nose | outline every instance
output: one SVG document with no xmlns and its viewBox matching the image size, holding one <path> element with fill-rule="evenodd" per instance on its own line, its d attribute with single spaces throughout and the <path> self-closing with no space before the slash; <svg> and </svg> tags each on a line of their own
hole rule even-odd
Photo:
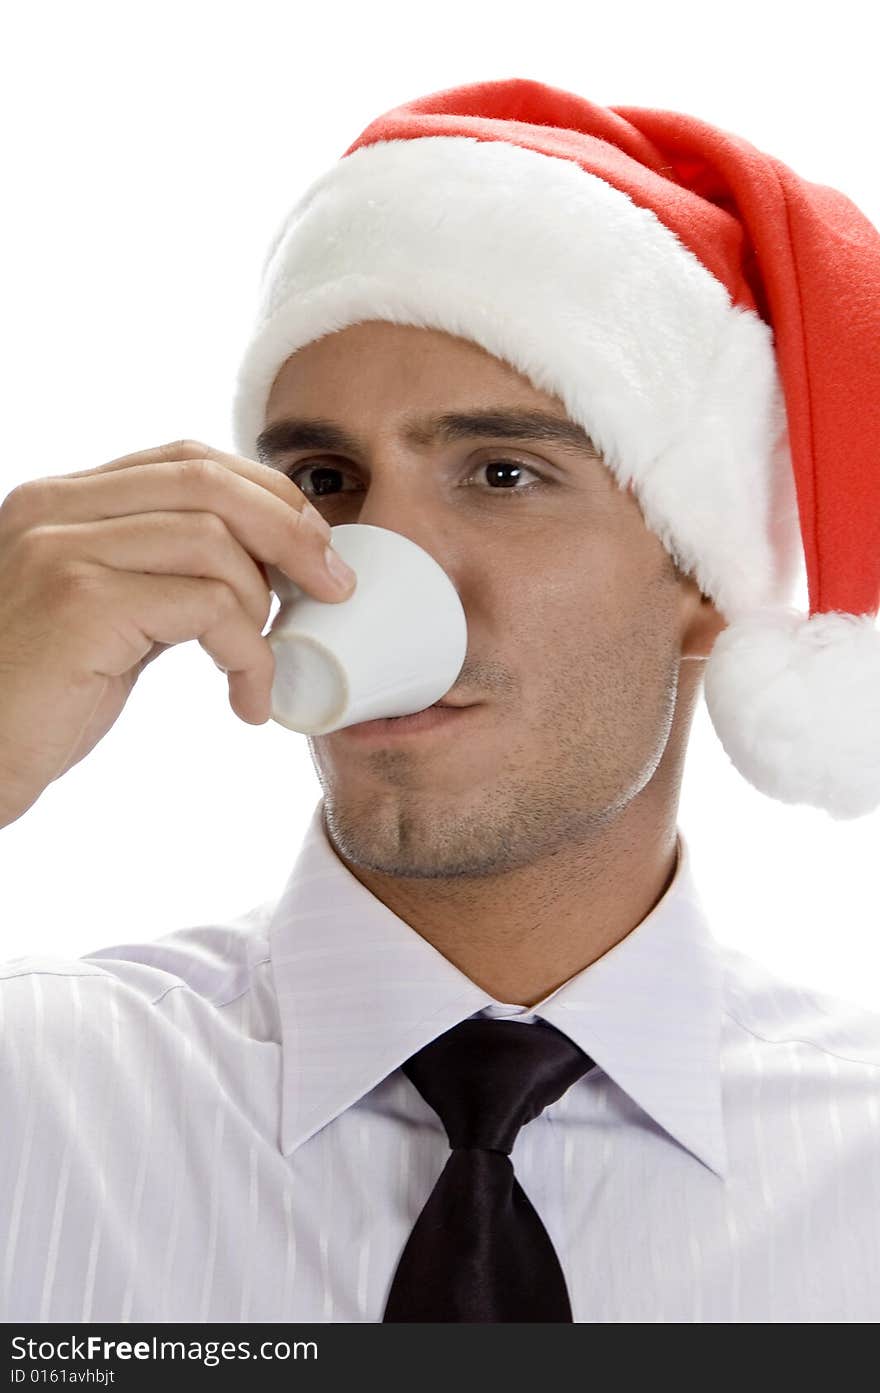
<svg viewBox="0 0 880 1393">
<path fill-rule="evenodd" d="M 412 486 L 402 484 L 400 478 L 388 476 L 383 479 L 375 474 L 364 492 L 356 521 L 396 532 L 412 541 L 430 555 L 444 570 L 459 591 L 458 572 L 465 544 L 456 528 L 451 513 L 443 511 L 439 503 L 423 485 L 419 491 L 417 473 L 414 466 L 411 473 L 414 482 Z"/>
<path fill-rule="evenodd" d="M 400 475 L 380 477 L 380 471 L 375 471 L 361 498 L 360 509 L 354 521 L 394 531 L 414 542 L 436 561 L 453 584 L 464 609 L 468 630 L 468 650 L 456 682 L 444 699 L 449 698 L 452 704 L 468 704 L 462 692 L 469 669 L 474 618 L 470 612 L 464 579 L 469 545 L 452 510 L 444 506 L 438 496 L 418 480 L 418 467 L 415 463 L 401 473 L 413 483 L 402 483 Z"/>
</svg>

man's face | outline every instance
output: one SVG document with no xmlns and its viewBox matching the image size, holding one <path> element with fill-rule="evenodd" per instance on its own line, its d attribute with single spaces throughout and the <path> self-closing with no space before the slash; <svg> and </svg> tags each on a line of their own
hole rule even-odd
<svg viewBox="0 0 880 1393">
<path fill-rule="evenodd" d="M 324 792 L 326 821 L 340 850 L 352 863 L 397 876 L 494 875 L 594 835 L 655 777 L 673 727 L 685 630 L 700 606 L 699 590 L 677 571 L 659 539 L 647 529 L 634 495 L 621 489 L 591 446 L 502 436 L 416 446 L 403 442 L 402 429 L 415 417 L 453 412 L 542 410 L 567 421 L 562 403 L 472 342 L 431 330 L 371 320 L 330 335 L 292 354 L 276 378 L 267 408 L 267 427 L 288 416 L 337 423 L 361 443 L 357 452 L 296 449 L 269 460 L 285 472 L 332 525 L 361 521 L 411 537 L 443 567 L 457 588 L 467 618 L 468 650 L 454 689 L 456 699 L 481 705 L 444 729 L 381 743 L 348 740 L 343 731 L 310 738 L 311 754 Z"/>
</svg>

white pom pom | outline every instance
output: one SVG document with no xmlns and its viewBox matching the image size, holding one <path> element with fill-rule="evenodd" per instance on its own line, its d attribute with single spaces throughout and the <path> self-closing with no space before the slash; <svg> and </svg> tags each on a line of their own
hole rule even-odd
<svg viewBox="0 0 880 1393">
<path fill-rule="evenodd" d="M 704 695 L 711 720 L 725 751 L 739 772 L 760 791 L 784 803 L 807 803 L 827 812 L 836 820 L 862 816 L 880 806 L 880 635 L 873 616 L 828 612 L 809 617 L 786 605 L 759 610 L 740 616 L 718 635 L 705 668 Z"/>
</svg>

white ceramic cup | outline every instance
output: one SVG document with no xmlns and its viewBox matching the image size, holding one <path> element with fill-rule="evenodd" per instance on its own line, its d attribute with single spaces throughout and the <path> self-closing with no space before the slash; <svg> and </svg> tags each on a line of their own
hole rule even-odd
<svg viewBox="0 0 880 1393">
<path fill-rule="evenodd" d="M 276 668 L 272 691 L 271 719 L 291 730 L 314 736 L 372 719 L 409 714 L 433 704 L 451 689 L 461 669 L 467 649 L 467 622 L 457 590 L 443 568 L 420 545 L 394 531 L 366 524 L 344 524 L 332 528 L 331 545 L 356 572 L 357 584 L 347 601 L 325 602 L 312 597 L 276 567 L 266 564 L 267 576 L 281 603 L 266 637 L 274 652 Z"/>
</svg>

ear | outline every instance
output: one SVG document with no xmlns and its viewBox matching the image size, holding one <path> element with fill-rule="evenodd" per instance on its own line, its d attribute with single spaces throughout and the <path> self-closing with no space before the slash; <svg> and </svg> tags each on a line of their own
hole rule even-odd
<svg viewBox="0 0 880 1393">
<path fill-rule="evenodd" d="M 681 659 L 705 660 L 710 656 L 717 635 L 727 627 L 729 621 L 721 613 L 710 598 L 702 593 L 692 577 L 687 577 L 683 583 L 685 594 L 685 604 L 690 616 L 682 639 Z"/>
</svg>

